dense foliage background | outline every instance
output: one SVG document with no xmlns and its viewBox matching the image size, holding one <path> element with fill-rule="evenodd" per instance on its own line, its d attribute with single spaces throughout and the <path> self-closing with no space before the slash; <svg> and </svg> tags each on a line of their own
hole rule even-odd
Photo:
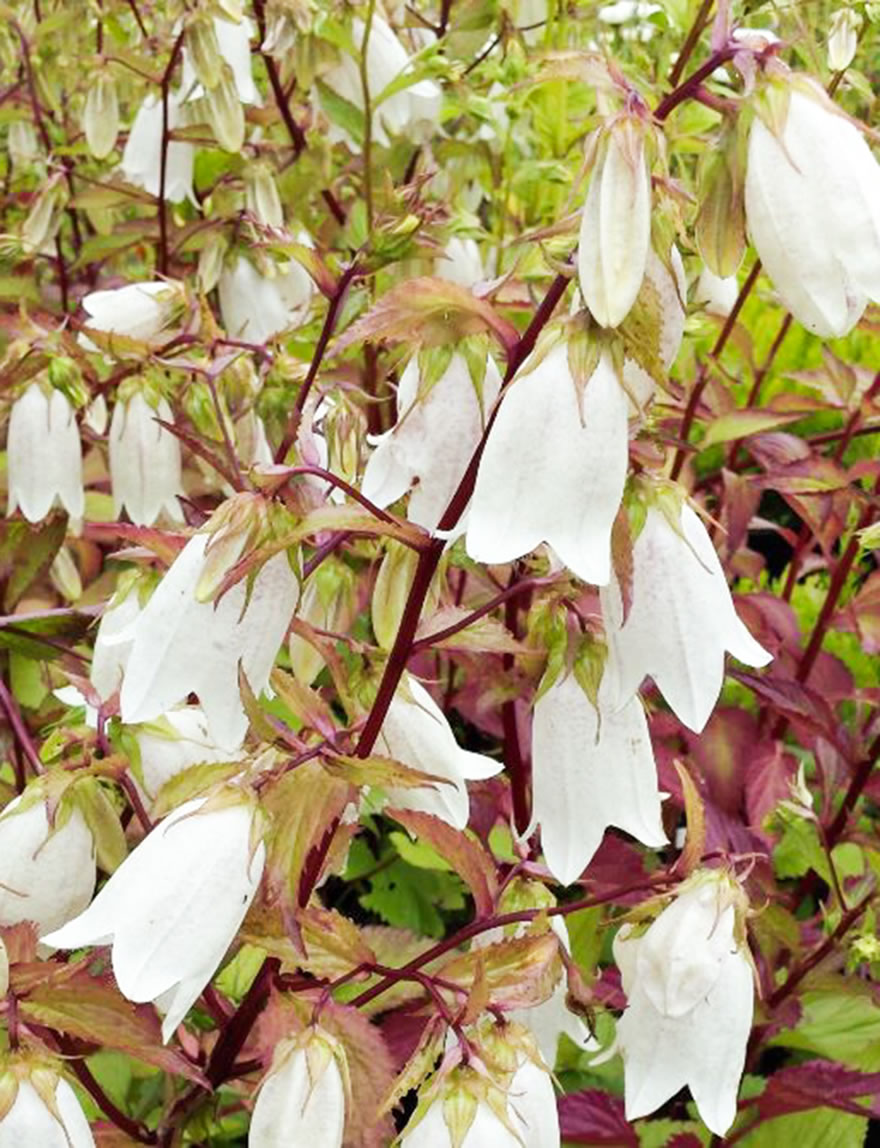
<svg viewBox="0 0 880 1148">
<path fill-rule="evenodd" d="M 23 0 L 0 4 L 0 343 L 10 514 L 0 526 L 2 759 L 0 802 L 43 811 L 41 837 L 0 818 L 0 929 L 10 968 L 1 1017 L 0 1139 L 18 1080 L 68 1078 L 100 1144 L 246 1144 L 255 1090 L 286 1041 L 318 1024 L 347 1068 L 345 1145 L 389 1145 L 456 1046 L 503 1075 L 504 1017 L 524 1023 L 552 997 L 558 1007 L 540 1045 L 558 1083 L 562 1140 L 569 1144 L 849 1148 L 866 1142 L 880 1109 L 880 943 L 877 938 L 880 574 L 876 571 L 880 325 L 876 300 L 841 338 L 816 335 L 789 313 L 746 240 L 742 184 L 748 132 L 777 64 L 816 80 L 876 145 L 880 4 L 687 0 L 605 5 L 584 0 L 455 0 L 352 4 L 319 0 Z M 583 388 L 603 351 L 642 369 L 630 386 L 629 484 L 611 550 L 625 599 L 646 504 L 672 480 L 699 505 L 745 626 L 774 660 L 762 669 L 730 660 L 720 699 L 702 733 L 688 727 L 650 684 L 643 690 L 669 845 L 652 849 L 611 828 L 578 880 L 561 885 L 531 821 L 532 709 L 569 671 L 595 707 L 605 651 L 599 594 L 542 544 L 511 561 L 477 562 L 455 529 L 474 487 L 480 432 L 430 401 L 458 353 L 468 394 L 510 382 L 532 351 L 549 356 L 560 338 Z M 644 1119 L 625 1120 L 623 1061 L 598 1058 L 627 1002 L 611 943 L 620 923 L 655 919 L 684 881 L 707 870 L 728 872 L 738 890 L 738 950 L 752 962 L 757 997 L 734 1127 L 712 1135 L 684 1089 Z M 265 875 L 231 937 L 214 936 L 194 1008 L 164 1043 L 154 994 L 119 993 L 104 946 L 55 951 L 37 941 L 77 915 L 110 876 L 159 820 L 189 800 L 232 801 L 230 783 L 247 795 L 251 862 L 265 845 Z M 676 244 L 685 279 L 661 268 L 627 321 L 600 330 L 583 309 L 575 254 L 588 183 L 602 167 L 597 133 L 624 114 L 645 127 L 653 247 L 664 264 Z M 206 523 L 218 545 L 188 595 L 225 618 L 222 642 L 203 615 L 174 634 L 174 604 L 153 616 L 137 656 L 145 696 L 173 681 L 155 712 L 117 690 L 139 611 L 188 538 Z M 193 953 L 223 889 L 190 888 L 190 878 L 226 838 L 218 831 L 165 871 L 159 862 L 127 887 L 131 917 L 146 902 Z M 456 755 L 450 736 L 484 762 L 455 777 L 465 816 L 413 799 Z M 424 682 L 451 729 L 426 740 L 388 707 Z M 817 144 L 816 170 L 831 164 L 807 253 L 859 177 Z M 401 486 L 364 471 L 416 397 Z M 655 585 L 657 619 L 688 609 L 683 557 L 681 585 Z M 540 450 L 561 453 L 550 412 L 536 404 L 530 431 Z M 843 9 L 858 46 L 851 62 L 828 50 Z M 685 336 L 667 372 L 664 326 L 678 309 Z M 547 514 L 591 496 L 561 479 Z M 697 617 L 685 643 L 719 644 L 711 621 Z M 727 264 L 737 283 L 704 280 L 704 260 Z M 93 294 L 163 280 L 150 297 Z M 250 57 L 228 46 L 245 19 Z M 574 836 L 592 805 L 571 798 Z M 240 690 L 250 732 L 234 736 Z M 767 39 L 733 38 L 736 27 L 772 31 Z"/>
</svg>

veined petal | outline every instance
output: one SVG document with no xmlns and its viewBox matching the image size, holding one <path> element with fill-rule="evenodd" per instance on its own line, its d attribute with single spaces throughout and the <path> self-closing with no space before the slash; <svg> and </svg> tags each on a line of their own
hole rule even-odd
<svg viewBox="0 0 880 1148">
<path fill-rule="evenodd" d="M 512 561 L 547 541 L 576 576 L 599 586 L 610 578 L 610 532 L 622 497 L 627 465 L 627 401 L 608 358 L 603 356 L 587 385 L 581 412 L 569 367 L 566 345 L 559 344 L 531 371 L 528 364 L 504 396 L 480 463 L 468 523 L 466 546 L 471 558 L 488 563 Z"/>
<path fill-rule="evenodd" d="M 689 1011 L 715 987 L 727 958 L 739 948 L 734 937 L 735 911 L 732 903 L 724 904 L 719 896 L 720 888 L 717 882 L 708 882 L 682 892 L 658 917 L 644 936 L 638 954 L 637 974 L 640 985 L 659 1012 L 667 1016 L 678 1017 Z"/>
<path fill-rule="evenodd" d="M 341 1148 L 345 1121 L 345 1093 L 341 1074 L 332 1054 L 317 1079 L 311 1079 L 306 1050 L 296 1049 L 277 1069 L 273 1069 L 262 1083 L 253 1112 L 248 1139 L 249 1148 L 286 1148 L 295 1142 L 312 1148 Z"/>
<path fill-rule="evenodd" d="M 754 1001 L 754 986 L 751 968 L 743 956 L 737 953 L 728 957 L 723 966 L 718 981 L 705 1000 L 694 1009 L 695 1023 L 699 1033 L 698 1054 L 691 1067 L 688 1082 L 701 1118 L 708 1128 L 722 1138 L 735 1120 L 739 1085 L 744 1068 L 747 1045 L 752 1025 Z"/>
<path fill-rule="evenodd" d="M 407 675 L 405 682 L 412 700 L 399 691 L 389 707 L 378 742 L 381 752 L 414 768 L 448 779 L 450 784 L 438 784 L 434 787 L 388 788 L 389 803 L 398 807 L 431 813 L 458 829 L 465 829 L 469 815 L 469 802 L 465 778 L 494 776 L 503 766 L 499 762 L 460 749 L 445 717 L 428 692 L 417 680 Z"/>
<path fill-rule="evenodd" d="M 749 133 L 745 194 L 746 213 L 750 235 L 763 265 L 786 306 L 805 327 L 821 336 L 844 335 L 855 325 L 865 308 L 867 296 L 849 273 L 845 262 L 848 252 L 839 250 L 834 225 L 835 212 L 815 176 L 815 139 L 810 137 L 806 153 L 798 130 L 800 117 L 796 109 L 791 131 L 786 130 L 781 141 L 756 116 Z M 791 106 L 803 97 L 792 91 Z"/>
<path fill-rule="evenodd" d="M 636 299 L 646 270 L 650 238 L 651 184 L 640 129 L 627 121 L 607 132 L 604 155 L 600 154 L 590 184 L 582 216 L 578 250 L 578 272 L 582 294 L 594 318 L 602 326 L 615 327 L 625 318 Z"/>
<path fill-rule="evenodd" d="M 542 826 L 542 846 L 548 868 L 563 885 L 578 879 L 600 845 L 606 826 L 615 825 L 653 848 L 668 843 L 661 822 L 661 802 L 647 722 L 639 699 L 633 698 L 618 712 L 602 706 L 601 717 L 572 675 L 552 686 L 535 706 L 533 730 L 533 820 Z"/>
<path fill-rule="evenodd" d="M 724 651 L 733 645 L 748 664 L 765 664 L 771 657 L 752 639 L 745 641 L 716 552 L 695 512 L 684 505 L 681 518 L 682 538 L 656 508 L 648 508 L 645 523 L 634 546 L 632 607 L 624 624 L 620 591 L 615 582 L 599 591 L 610 651 L 606 670 L 621 706 L 635 693 L 646 674 L 651 676 L 680 720 L 696 732 L 703 730 L 720 693 L 724 670 Z"/>
</svg>

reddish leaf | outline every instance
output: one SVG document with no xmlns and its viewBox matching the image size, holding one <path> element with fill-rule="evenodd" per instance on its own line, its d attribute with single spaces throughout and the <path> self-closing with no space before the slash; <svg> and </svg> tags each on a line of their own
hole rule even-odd
<svg viewBox="0 0 880 1148">
<path fill-rule="evenodd" d="M 880 1114 L 880 1073 L 863 1073 L 831 1061 L 815 1060 L 782 1068 L 771 1076 L 766 1089 L 757 1100 L 758 1109 L 763 1119 L 818 1107 L 831 1107 L 862 1116 Z M 856 1103 L 856 1098 L 870 1098 L 870 1104 Z"/>
<path fill-rule="evenodd" d="M 749 825 L 760 832 L 766 819 L 780 801 L 790 797 L 790 784 L 797 774 L 797 762 L 793 755 L 785 751 L 780 742 L 766 742 L 755 749 L 746 763 L 745 792 L 746 813 Z"/>
<path fill-rule="evenodd" d="M 400 823 L 411 833 L 430 846 L 446 860 L 470 888 L 474 898 L 476 912 L 478 917 L 488 916 L 493 912 L 497 885 L 494 862 L 478 843 L 464 833 L 456 830 L 434 815 L 408 810 L 387 809 L 385 813 Z"/>
<path fill-rule="evenodd" d="M 163 1045 L 160 1024 L 154 1009 L 147 1005 L 135 1005 L 124 999 L 108 975 L 92 977 L 85 966 L 43 965 L 43 982 L 33 985 L 19 1003 L 22 1018 L 58 1030 L 76 1038 L 121 1051 L 172 1074 L 208 1085 L 200 1071 L 178 1052 Z"/>
<path fill-rule="evenodd" d="M 639 1138 L 635 1131 L 626 1120 L 623 1101 L 600 1090 L 589 1089 L 560 1097 L 558 1102 L 561 1132 L 564 1140 L 577 1144 L 613 1146 L 623 1148 L 638 1148 Z"/>
</svg>

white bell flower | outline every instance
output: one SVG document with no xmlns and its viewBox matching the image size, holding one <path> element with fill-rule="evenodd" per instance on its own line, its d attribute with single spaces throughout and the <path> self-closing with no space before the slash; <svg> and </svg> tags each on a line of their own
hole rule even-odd
<svg viewBox="0 0 880 1148">
<path fill-rule="evenodd" d="M 640 290 L 646 269 L 650 244 L 651 204 L 651 180 L 646 156 L 644 130 L 629 117 L 624 117 L 608 130 L 598 144 L 599 149 L 582 214 L 578 250 L 578 274 L 582 295 L 592 315 L 602 327 L 616 327 L 626 317 Z"/>
<path fill-rule="evenodd" d="M 297 261 L 290 261 L 278 268 L 278 273 L 270 278 L 261 274 L 249 259 L 240 254 L 233 266 L 224 268 L 219 278 L 218 289 L 221 319 L 229 337 L 256 344 L 262 344 L 281 332 L 300 326 L 306 320 L 314 292 L 313 280 Z"/>
<path fill-rule="evenodd" d="M 584 581 L 603 586 L 610 579 L 610 535 L 623 493 L 628 461 L 627 399 L 608 356 L 603 353 L 580 402 L 569 364 L 567 346 L 562 341 L 540 359 L 530 358 L 504 395 L 480 463 L 468 519 L 466 544 L 469 555 L 477 561 L 496 563 L 512 561 L 534 550 L 541 542 L 548 542 L 568 568 Z"/>
<path fill-rule="evenodd" d="M 650 506 L 633 550 L 632 604 L 624 623 L 621 593 L 616 580 L 599 592 L 609 650 L 605 671 L 611 696 L 622 706 L 633 696 L 645 676 L 649 674 L 680 721 L 698 734 L 705 727 L 720 693 L 724 675 L 724 652 L 728 651 L 747 666 L 760 667 L 771 661 L 771 655 L 753 638 L 736 613 L 722 567 L 707 531 L 695 511 L 683 504 L 677 531 L 661 509 Z"/>
<path fill-rule="evenodd" d="M 345 1120 L 345 1084 L 339 1061 L 344 1064 L 344 1054 L 338 1041 L 325 1031 L 312 1029 L 295 1041 L 286 1041 L 276 1049 L 271 1070 L 261 1084 L 254 1107 L 248 1137 L 248 1148 L 287 1148 L 292 1144 L 306 1145 L 310 1148 L 342 1148 Z"/>
<path fill-rule="evenodd" d="M 244 756 L 242 748 L 229 749 L 219 745 L 211 738 L 204 712 L 197 706 L 185 706 L 170 710 L 155 722 L 132 727 L 140 756 L 140 777 L 143 789 L 149 799 L 153 800 L 166 782 L 189 767 L 199 764 L 222 763 L 239 760 Z"/>
<path fill-rule="evenodd" d="M 126 723 L 150 721 L 169 711 L 193 692 L 197 693 L 213 740 L 230 751 L 241 746 L 249 723 L 239 694 L 239 664 L 256 696 L 265 688 L 298 598 L 298 584 L 284 552 L 274 556 L 257 572 L 248 602 L 246 579 L 233 586 L 217 603 L 196 601 L 195 592 L 205 566 L 209 535 L 197 534 L 185 545 L 134 624 L 132 645 L 120 695 L 121 718 Z"/>
<path fill-rule="evenodd" d="M 129 284 L 124 287 L 93 292 L 84 297 L 83 306 L 89 317 L 85 325 L 101 332 L 117 334 L 155 346 L 160 346 L 173 338 L 173 328 L 180 316 L 182 300 L 182 286 L 172 281 L 157 280 Z M 89 351 L 96 348 L 84 333 L 79 340 Z"/>
<path fill-rule="evenodd" d="M 254 841 L 255 808 L 244 800 L 204 810 L 204 799 L 186 802 L 155 827 L 122 863 L 83 914 L 41 940 L 58 948 L 112 945 L 112 969 L 122 995 L 136 1003 L 156 1001 L 166 1014 L 161 1029 L 166 1043 L 216 971 L 239 928 L 260 883 L 265 861 L 265 845 Z"/>
<path fill-rule="evenodd" d="M 510 1084 L 508 1092 L 508 1109 L 512 1123 L 518 1134 L 523 1148 L 560 1148 L 560 1131 L 556 1097 L 549 1072 L 527 1056 L 522 1056 Z"/>
<path fill-rule="evenodd" d="M 421 398 L 418 356 L 412 358 L 401 376 L 396 397 L 398 419 L 395 427 L 381 437 L 367 465 L 362 486 L 363 495 L 383 509 L 411 490 L 406 517 L 428 530 L 435 529 L 465 472 L 470 459 L 482 436 L 488 414 L 500 391 L 501 377 L 491 357 L 487 356 L 486 368 L 479 394 L 464 357 L 456 351 L 441 378 Z"/>
<path fill-rule="evenodd" d="M 704 267 L 698 279 L 694 293 L 694 302 L 701 305 L 707 313 L 723 319 L 731 313 L 739 294 L 739 287 L 736 275 L 721 277 L 713 273 L 708 267 Z"/>
<path fill-rule="evenodd" d="M 784 127 L 779 139 L 756 114 L 749 133 L 745 193 L 748 228 L 758 254 L 783 303 L 808 330 L 825 337 L 846 335 L 859 320 L 869 300 L 880 300 L 880 169 L 860 131 L 836 110 L 820 88 L 792 87 Z"/>
<path fill-rule="evenodd" d="M 444 1111 L 444 1101 L 441 1095 L 431 1105 L 415 1127 L 409 1133 L 405 1128 L 399 1148 L 489 1148 L 523 1148 L 524 1142 L 511 1128 L 505 1125 L 488 1104 L 481 1100 L 476 1105 L 472 1121 L 463 1137 L 454 1139 Z"/>
<path fill-rule="evenodd" d="M 17 1079 L 13 1102 L 9 1109 L 0 1119 L 0 1148 L 87 1148 L 94 1148 L 95 1143 L 90 1127 L 72 1087 L 62 1077 L 54 1077 L 45 1069 L 36 1067 L 32 1077 Z M 51 1101 L 54 1112 L 45 1098 L 48 1091 L 52 1092 Z M 6 1081 L 0 1076 L 0 1082 L 6 1089 Z M 35 1086 L 32 1080 L 37 1080 L 39 1088 Z"/>
<path fill-rule="evenodd" d="M 597 710 L 572 673 L 551 686 L 535 705 L 532 741 L 532 776 L 533 810 L 527 838 L 540 823 L 542 847 L 547 866 L 560 884 L 567 885 L 578 879 L 601 844 L 606 827 L 617 826 L 652 849 L 668 844 L 661 820 L 661 796 L 646 718 L 638 696 L 631 697 L 621 709 L 615 710 L 600 686 Z"/>
<path fill-rule="evenodd" d="M 132 395 L 127 402 L 117 402 L 113 412 L 109 437 L 109 455 L 114 514 L 118 517 L 125 507 L 132 522 L 138 525 L 152 526 L 163 512 L 172 520 L 182 521 L 182 515 L 177 497 L 182 491 L 182 468 L 180 443 L 177 437 L 156 422 L 156 416 L 167 422 L 173 422 L 173 413 L 167 401 L 160 397 L 155 411 L 141 392 Z"/>
<path fill-rule="evenodd" d="M 436 130 L 442 99 L 440 88 L 432 80 L 420 80 L 401 90 L 376 105 L 376 101 L 386 87 L 411 66 L 408 53 L 389 25 L 378 13 L 374 13 L 367 45 L 366 62 L 367 81 L 372 105 L 371 139 L 382 147 L 390 146 L 389 135 L 405 134 L 418 143 L 428 133 Z M 338 95 L 362 111 L 364 106 L 363 89 L 358 59 L 343 53 L 338 63 L 322 76 L 323 82 Z M 328 135 L 332 143 L 343 139 L 352 150 L 359 150 L 355 141 L 336 124 L 331 123 Z M 360 53 L 363 44 L 365 28 L 363 21 L 355 17 L 352 23 L 352 41 Z"/>
<path fill-rule="evenodd" d="M 135 586 L 127 584 L 119 587 L 105 608 L 99 623 L 94 645 L 90 670 L 90 682 L 104 702 L 121 688 L 125 668 L 132 648 L 135 622 L 139 616 L 142 608 L 139 593 Z"/>
<path fill-rule="evenodd" d="M 751 964 L 739 936 L 737 913 L 744 896 L 738 886 L 719 871 L 703 871 L 695 874 L 642 936 L 635 936 L 627 923 L 618 932 L 613 946 L 629 1005 L 617 1025 L 616 1048 L 624 1059 L 626 1119 L 633 1120 L 651 1113 L 687 1084 L 704 1123 L 716 1136 L 723 1137 L 735 1119 L 738 1089 L 752 1023 L 754 990 Z"/>
<path fill-rule="evenodd" d="M 445 246 L 443 256 L 435 260 L 434 273 L 437 277 L 469 288 L 486 278 L 478 243 L 472 238 L 464 238 L 453 236 Z"/>
<path fill-rule="evenodd" d="M 469 798 L 465 781 L 486 779 L 499 773 L 503 767 L 502 763 L 459 747 L 446 718 L 429 693 L 415 678 L 405 675 L 390 705 L 376 744 L 376 753 L 396 760 L 413 768 L 447 779 L 447 783 L 434 783 L 436 787 L 390 788 L 386 791 L 390 806 L 433 814 L 456 829 L 464 830 L 469 818 Z"/>
<path fill-rule="evenodd" d="M 81 443 L 74 410 L 66 396 L 54 388 L 48 397 L 39 383 L 32 383 L 13 404 L 9 421 L 7 445 L 8 487 L 8 516 L 18 508 L 29 522 L 40 522 L 56 504 L 61 505 L 72 519 L 81 520 L 84 513 L 84 498 Z"/>
<path fill-rule="evenodd" d="M 54 826 L 50 826 L 43 797 L 27 793 L 14 799 L 0 813 L 0 925 L 9 926 L 25 921 L 33 921 L 40 933 L 58 928 L 83 910 L 93 894 L 96 878 L 95 842 L 81 811 L 76 806 L 58 809 Z"/>
<path fill-rule="evenodd" d="M 152 92 L 145 98 L 138 111 L 128 136 L 120 166 L 120 173 L 127 182 L 141 188 L 156 198 L 160 194 L 163 111 L 161 100 Z M 167 146 L 166 163 L 165 200 L 171 203 L 179 203 L 186 199 L 193 201 L 193 176 L 195 147 L 186 141 L 173 140 Z M 169 92 L 168 119 L 170 130 L 182 125 L 181 105 L 179 93 Z"/>
</svg>

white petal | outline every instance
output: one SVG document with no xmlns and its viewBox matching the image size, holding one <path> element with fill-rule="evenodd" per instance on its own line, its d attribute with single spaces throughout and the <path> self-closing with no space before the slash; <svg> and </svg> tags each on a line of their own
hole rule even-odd
<svg viewBox="0 0 880 1148">
<path fill-rule="evenodd" d="M 549 1073 L 526 1057 L 514 1075 L 508 1091 L 509 1107 L 513 1125 L 521 1137 L 524 1148 L 560 1148 L 560 1133 L 556 1098 Z"/>
<path fill-rule="evenodd" d="M 336 1061 L 331 1058 L 317 1081 L 310 1080 L 305 1051 L 297 1050 L 277 1070 L 270 1073 L 261 1086 L 254 1109 L 249 1131 L 248 1148 L 286 1148 L 295 1142 L 312 1148 L 341 1148 L 344 1128 L 345 1102 L 343 1082 Z"/>
<path fill-rule="evenodd" d="M 627 1120 L 632 1121 L 653 1112 L 687 1084 L 689 1072 L 695 1058 L 695 1037 L 690 1014 L 683 1018 L 667 1018 L 658 1013 L 644 993 L 636 988 L 629 995 L 628 1007 L 617 1024 L 617 1042 L 624 1060 L 625 1078 L 625 1108 Z"/>
<path fill-rule="evenodd" d="M 248 722 L 239 695 L 238 672 L 239 661 L 254 693 L 259 694 L 265 687 L 298 597 L 298 587 L 284 552 L 270 559 L 256 576 L 246 611 L 241 615 L 246 599 L 246 585 L 242 582 L 233 587 L 217 604 L 196 602 L 194 592 L 204 563 L 207 535 L 197 535 L 188 542 L 163 579 L 136 623 L 135 637 L 119 699 L 123 721 L 129 723 L 152 720 L 186 699 L 190 692 L 197 693 L 213 739 L 220 745 L 234 750 L 242 743 Z"/>
<path fill-rule="evenodd" d="M 12 407 L 8 429 L 7 452 L 9 501 L 8 514 L 19 508 L 28 521 L 37 522 L 45 518 L 55 503 L 59 502 L 72 518 L 81 519 L 84 511 L 81 447 L 78 428 L 73 409 L 65 396 L 55 389 L 47 399 L 38 384 L 31 384 Z"/>
<path fill-rule="evenodd" d="M 55 929 L 79 914 L 89 902 L 94 889 L 96 874 L 93 838 L 79 809 L 74 808 L 67 819 L 51 834 L 44 804 L 41 800 L 21 812 L 17 812 L 21 802 L 20 796 L 8 804 L 0 817 L 0 925 L 9 926 L 28 920 L 34 922 L 40 934 Z"/>
<path fill-rule="evenodd" d="M 651 676 L 680 720 L 697 733 L 703 729 L 718 698 L 724 675 L 724 649 L 733 649 L 746 664 L 765 665 L 770 656 L 747 633 L 736 615 L 721 565 L 704 527 L 690 507 L 684 506 L 681 519 L 682 539 L 659 511 L 651 507 L 634 546 L 632 604 L 626 623 L 622 624 L 622 602 L 616 582 L 599 593 L 610 651 L 606 672 L 614 682 L 619 705 L 631 697 L 647 674 Z"/>
<path fill-rule="evenodd" d="M 170 737 L 158 726 L 142 726 L 136 730 L 135 735 L 140 754 L 141 774 L 145 792 L 152 800 L 166 781 L 194 764 L 227 762 L 242 758 L 242 749 L 234 750 L 216 744 L 210 736 L 204 713 L 199 707 L 186 707 L 169 711 L 163 719 L 172 728 Z"/>
<path fill-rule="evenodd" d="M 140 393 L 135 393 L 126 404 L 119 403 L 115 406 L 109 434 L 109 452 L 114 511 L 118 516 L 124 506 L 134 524 L 153 525 L 162 511 L 173 507 L 172 517 L 181 518 L 176 495 L 182 492 L 180 441 L 156 422 L 157 417 L 167 422 L 173 422 L 173 412 L 165 400 L 161 399 L 155 411 Z"/>
<path fill-rule="evenodd" d="M 64 1129 L 51 1113 L 29 1080 L 22 1080 L 19 1084 L 15 1102 L 0 1123 L 0 1148 L 24 1148 L 32 1145 L 41 1148 L 93 1148 L 93 1140 L 87 1125 L 85 1132 L 71 1122 L 69 1142 Z M 64 1095 L 65 1109 L 69 1110 L 68 1097 Z"/>
<path fill-rule="evenodd" d="M 60 1077 L 56 1089 L 55 1100 L 69 1139 L 69 1148 L 94 1148 L 94 1141 L 89 1124 L 72 1088 L 64 1079 Z"/>
<path fill-rule="evenodd" d="M 407 676 L 405 682 L 413 700 L 408 700 L 400 690 L 389 707 L 378 743 L 380 752 L 414 768 L 448 779 L 449 784 L 437 784 L 435 788 L 419 787 L 409 789 L 389 787 L 388 796 L 391 805 L 433 814 L 459 830 L 465 828 L 469 815 L 469 801 L 465 779 L 493 776 L 503 768 L 502 763 L 460 749 L 445 717 L 428 692 L 416 679 Z"/>
<path fill-rule="evenodd" d="M 541 839 L 546 863 L 557 880 L 568 885 L 579 877 L 600 845 L 606 826 L 613 825 L 626 831 L 650 847 L 660 847 L 668 842 L 661 823 L 660 796 L 647 722 L 639 700 L 633 697 L 619 713 L 603 707 L 601 718 L 572 675 L 552 686 L 536 705 L 533 726 L 533 821 L 542 827 Z"/>
<path fill-rule="evenodd" d="M 582 422 L 564 343 L 553 348 L 534 369 L 526 369 L 505 394 L 480 464 L 469 517 L 466 545 L 471 558 L 488 563 L 509 562 L 548 542 L 577 577 L 601 586 L 610 578 L 610 534 L 623 492 L 628 458 L 626 397 L 607 358 L 603 356 L 585 391 Z"/>
<path fill-rule="evenodd" d="M 626 317 L 639 292 L 646 269 L 650 239 L 651 182 L 644 153 L 644 141 L 637 136 L 637 130 L 628 125 L 608 133 L 606 153 L 599 158 L 591 180 L 581 222 L 578 251 L 578 266 L 580 286 L 586 303 L 597 322 L 604 327 L 615 327 Z"/>
<path fill-rule="evenodd" d="M 161 101 L 153 93 L 145 98 L 138 111 L 128 137 L 123 153 L 120 169 L 124 179 L 157 197 L 160 189 L 160 163 L 163 113 Z M 167 146 L 165 196 L 167 201 L 174 203 L 193 198 L 192 184 L 195 149 L 191 143 L 174 140 Z M 169 125 L 172 129 L 180 125 L 180 103 L 178 94 L 172 92 L 169 96 Z"/>
<path fill-rule="evenodd" d="M 639 950 L 636 971 L 639 983 L 657 1010 L 667 1016 L 678 1017 L 688 1012 L 715 987 L 726 959 L 739 948 L 734 938 L 735 911 L 732 904 L 724 905 L 719 898 L 719 884 L 711 881 L 682 892 L 657 918 L 644 936 Z"/>
</svg>

